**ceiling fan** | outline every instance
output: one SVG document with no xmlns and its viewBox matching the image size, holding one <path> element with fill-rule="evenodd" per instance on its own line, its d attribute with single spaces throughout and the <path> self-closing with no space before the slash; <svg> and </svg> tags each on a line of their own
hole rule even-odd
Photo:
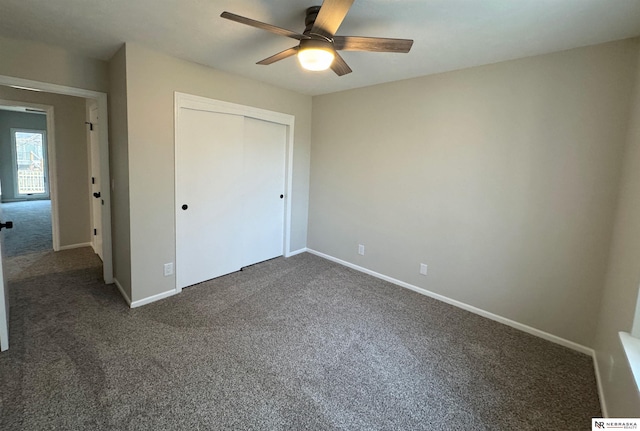
<svg viewBox="0 0 640 431">
<path fill-rule="evenodd" d="M 303 68 L 310 70 L 325 70 L 330 67 L 339 76 L 351 73 L 351 69 L 337 51 L 359 51 L 409 53 L 414 40 L 385 38 L 350 36 L 339 36 L 335 34 L 355 0 L 324 0 L 321 6 L 314 6 L 307 9 L 305 23 L 306 27 L 302 34 L 225 11 L 220 16 L 224 18 L 298 40 L 299 44 L 262 60 L 256 63 L 262 65 L 269 65 L 296 54 Z"/>
</svg>

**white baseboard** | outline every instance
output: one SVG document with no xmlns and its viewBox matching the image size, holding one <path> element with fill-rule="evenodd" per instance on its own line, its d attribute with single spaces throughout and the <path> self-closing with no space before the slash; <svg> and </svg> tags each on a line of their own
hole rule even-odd
<svg viewBox="0 0 640 431">
<path fill-rule="evenodd" d="M 86 243 L 82 243 L 67 245 L 58 247 L 60 248 L 56 251 L 59 251 L 73 249 L 85 247 L 91 247 L 92 245 L 91 241 Z"/>
<path fill-rule="evenodd" d="M 593 356 L 593 349 L 529 326 L 470 305 L 427 290 L 359 266 L 312 249 L 307 249 L 308 252 L 331 261 L 335 262 L 361 272 L 411 290 L 432 298 L 506 325 L 571 349 L 588 355 Z"/>
<path fill-rule="evenodd" d="M 308 251 L 307 247 L 292 251 L 285 255 L 286 258 L 291 257 L 296 255 L 301 254 Z"/>
<path fill-rule="evenodd" d="M 131 300 L 122 286 L 117 279 L 114 278 L 114 283 L 129 306 L 131 307 Z"/>
<path fill-rule="evenodd" d="M 597 389 L 603 417 L 608 418 L 608 411 L 603 389 L 601 376 L 598 365 L 598 360 L 597 355 L 593 349 L 540 330 L 467 304 L 407 283 L 337 258 L 311 249 L 306 248 L 305 251 L 318 256 L 372 276 L 389 282 L 443 302 L 506 325 L 530 334 L 574 350 L 592 357 L 597 385 Z"/>
<path fill-rule="evenodd" d="M 174 295 L 179 292 L 174 289 L 169 291 L 168 291 L 135 301 L 130 303 L 130 308 L 134 308 L 154 302 Z"/>
<path fill-rule="evenodd" d="M 593 360 L 596 380 L 598 393 L 599 398 L 601 407 L 602 414 L 604 418 L 608 418 L 609 416 L 603 388 L 601 375 L 598 363 L 598 358 L 597 353 L 593 350 Z"/>
</svg>

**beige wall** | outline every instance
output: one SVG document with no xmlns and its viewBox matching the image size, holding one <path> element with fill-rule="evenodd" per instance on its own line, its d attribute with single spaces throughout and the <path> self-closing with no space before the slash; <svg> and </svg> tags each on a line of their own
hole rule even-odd
<svg viewBox="0 0 640 431">
<path fill-rule="evenodd" d="M 163 263 L 175 262 L 174 119 L 174 92 L 181 92 L 295 115 L 295 135 L 293 173 L 291 250 L 305 247 L 308 200 L 308 180 L 311 115 L 311 97 L 280 89 L 258 82 L 223 73 L 203 66 L 170 57 L 134 44 L 127 44 L 126 51 L 128 122 L 128 142 L 131 240 L 132 300 L 138 300 L 175 289 L 175 278 L 163 276 Z"/>
<path fill-rule="evenodd" d="M 608 270 L 604 289 L 595 345 L 598 364 L 609 415 L 613 417 L 640 417 L 640 398 L 618 336 L 619 331 L 631 332 L 640 282 L 640 63 L 636 73 L 636 84 L 626 149 L 624 161 L 619 201 L 616 216 Z"/>
<path fill-rule="evenodd" d="M 12 39 L 0 37 L 0 75 L 3 75 L 44 82 L 77 88 L 104 92 L 108 92 L 108 75 L 106 62 L 79 56 L 60 48 L 29 41 Z"/>
<path fill-rule="evenodd" d="M 0 99 L 21 102 L 27 102 L 55 107 L 54 108 L 55 146 L 56 169 L 57 175 L 60 245 L 65 246 L 88 243 L 90 239 L 89 183 L 87 159 L 88 155 L 85 128 L 85 99 L 55 94 L 14 89 L 9 87 L 0 86 Z"/>
<path fill-rule="evenodd" d="M 636 40 L 595 46 L 317 97 L 313 98 L 313 119 L 308 247 L 586 346 L 593 345 L 610 240 L 635 67 Z M 419 276 L 419 263 L 429 264 L 429 276 Z M 357 244 L 366 245 L 366 256 L 357 256 Z"/>
<path fill-rule="evenodd" d="M 114 277 L 122 287 L 131 299 L 131 267 L 129 185 L 128 126 L 126 55 L 126 47 L 124 46 L 114 55 L 109 64 L 110 85 L 109 102 L 110 173 L 113 186 L 111 192 L 112 242 Z"/>
</svg>

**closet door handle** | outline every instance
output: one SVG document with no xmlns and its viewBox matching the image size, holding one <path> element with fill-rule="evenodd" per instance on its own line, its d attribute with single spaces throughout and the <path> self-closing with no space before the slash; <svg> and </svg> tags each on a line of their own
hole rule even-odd
<svg viewBox="0 0 640 431">
<path fill-rule="evenodd" d="M 188 209 L 188 205 L 184 204 L 181 206 L 182 210 L 186 210 Z"/>
<path fill-rule="evenodd" d="M 282 194 L 280 194 L 280 198 L 283 199 L 284 195 Z"/>
</svg>

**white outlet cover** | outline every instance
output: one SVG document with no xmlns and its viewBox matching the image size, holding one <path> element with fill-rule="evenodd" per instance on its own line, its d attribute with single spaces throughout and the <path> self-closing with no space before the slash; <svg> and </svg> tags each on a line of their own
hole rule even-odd
<svg viewBox="0 0 640 431">
<path fill-rule="evenodd" d="M 359 245 L 358 248 L 358 254 L 360 255 L 364 255 L 365 253 L 365 249 L 364 245 Z"/>
<path fill-rule="evenodd" d="M 426 264 L 421 263 L 420 265 L 420 269 L 419 271 L 421 275 L 427 275 L 428 268 Z"/>
</svg>

